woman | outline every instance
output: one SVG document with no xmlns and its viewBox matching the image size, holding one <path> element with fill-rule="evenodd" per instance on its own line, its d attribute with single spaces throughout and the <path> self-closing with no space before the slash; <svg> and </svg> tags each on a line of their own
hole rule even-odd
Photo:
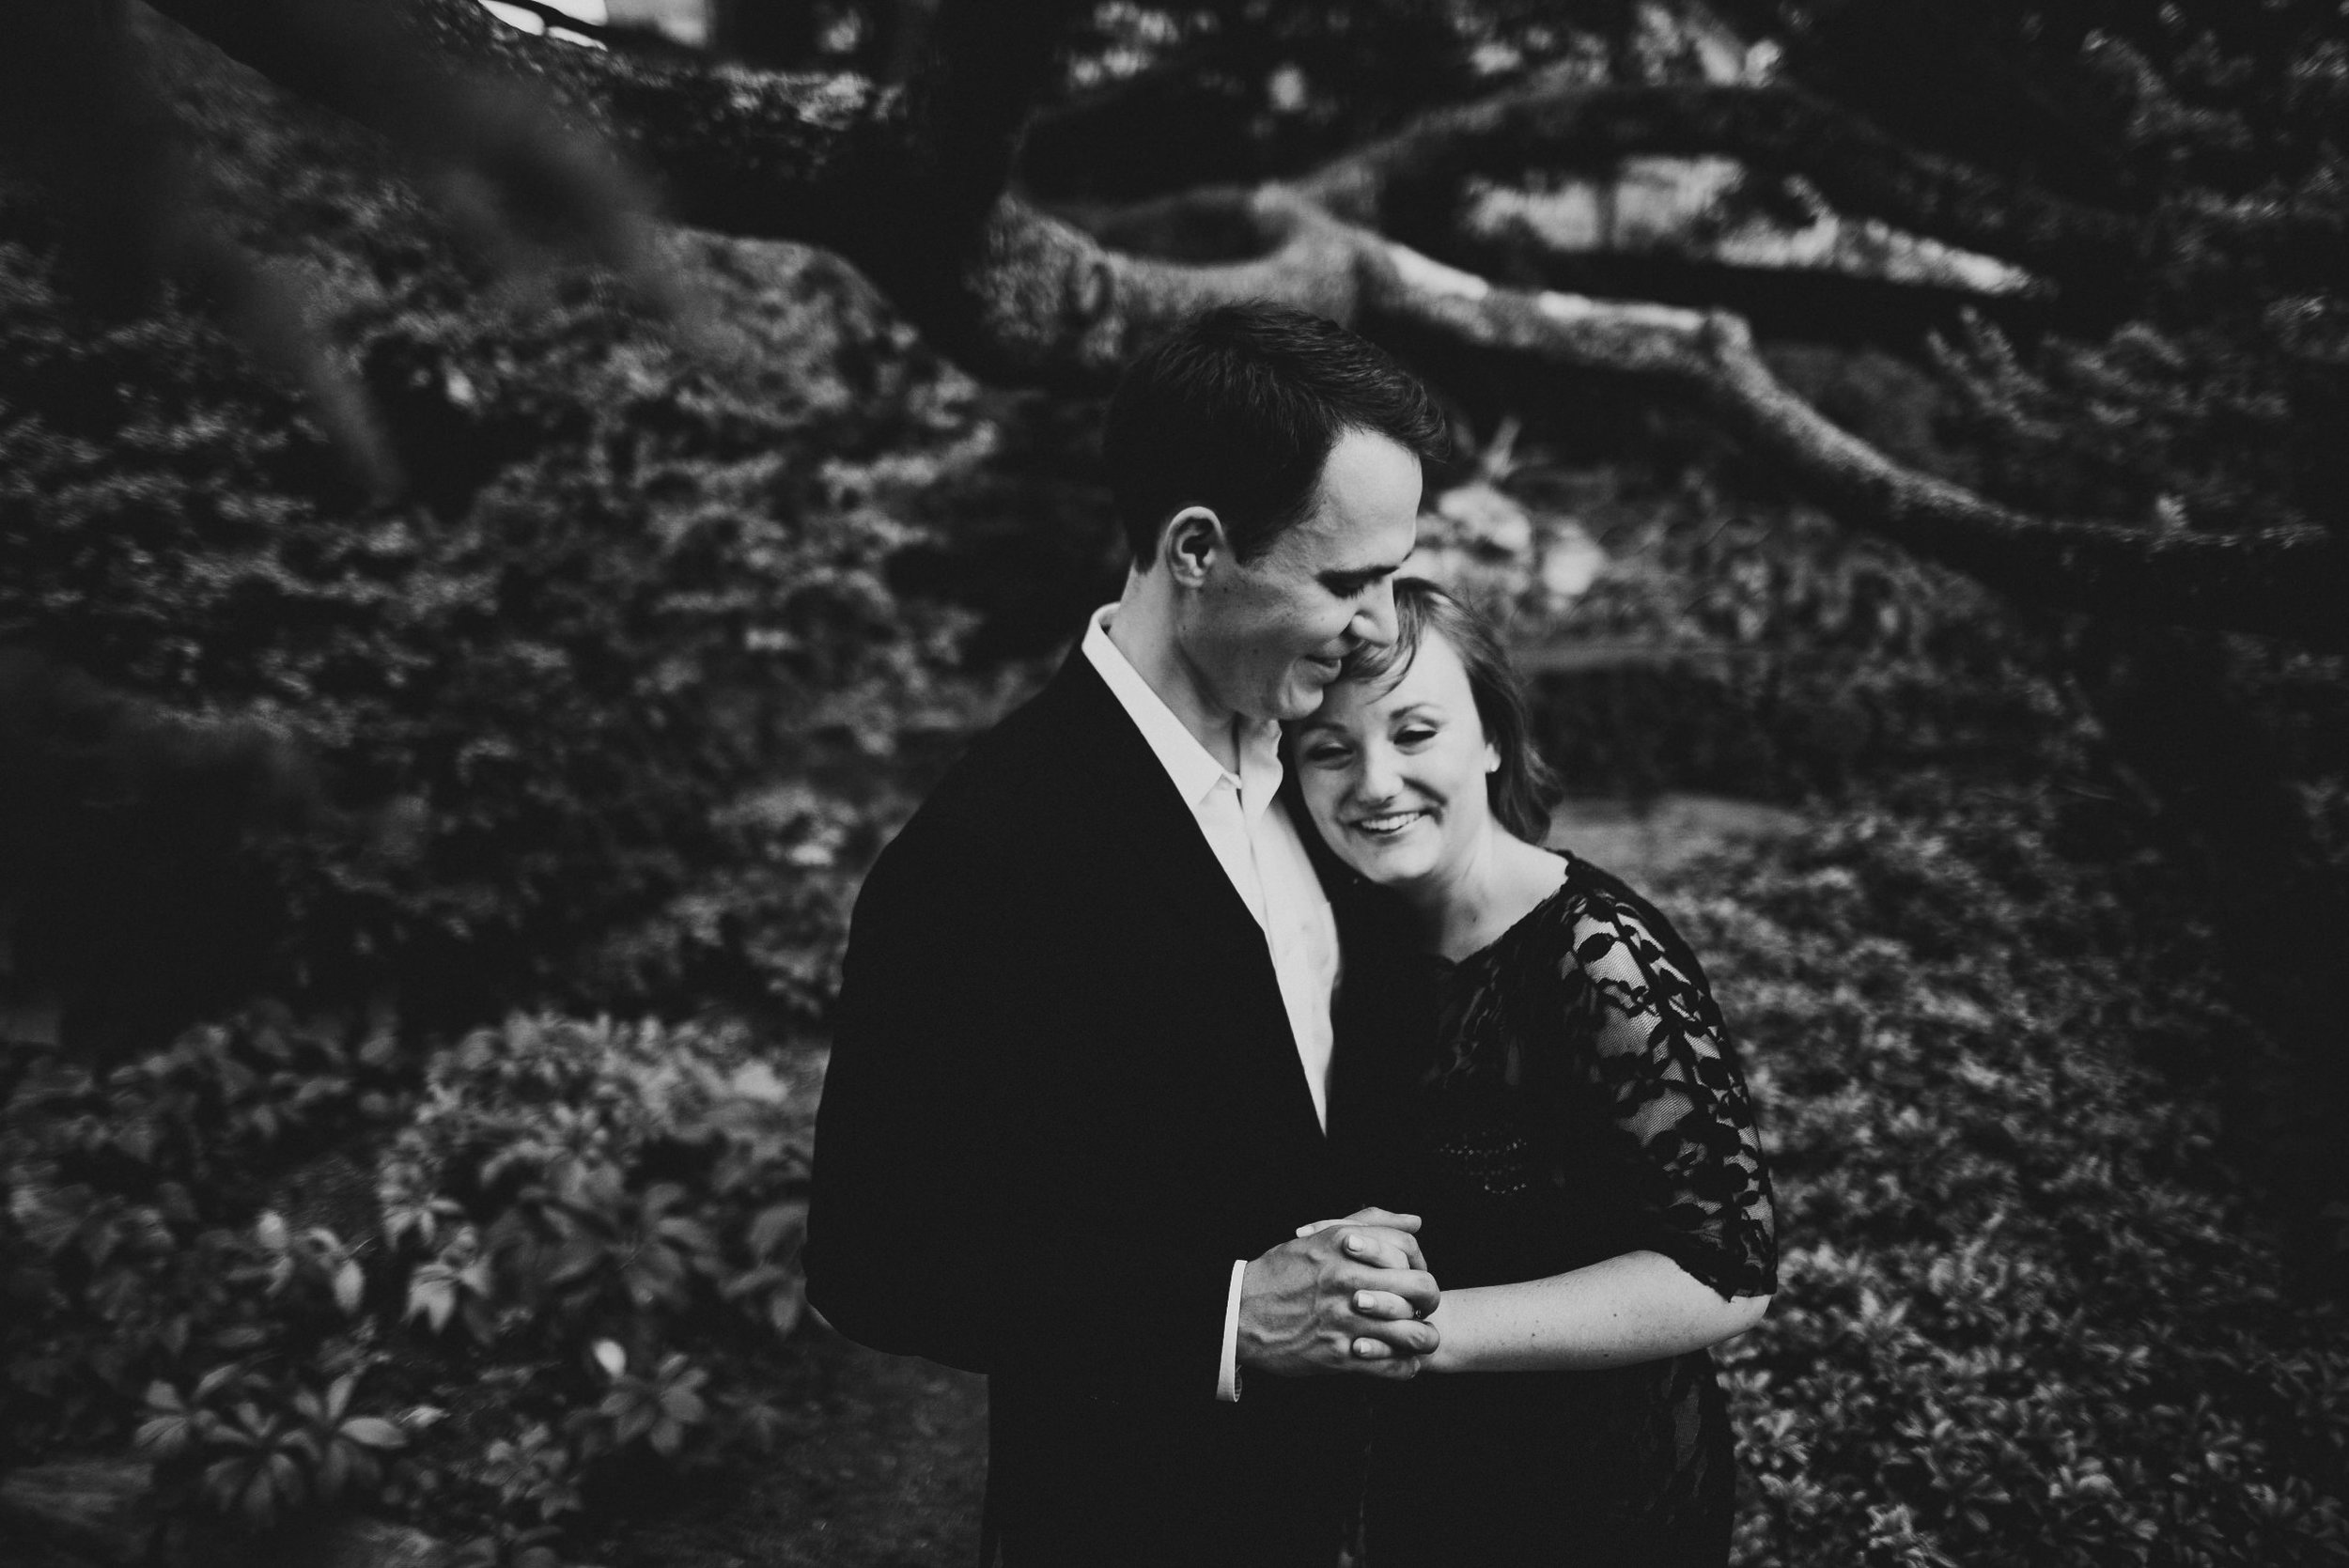
<svg viewBox="0 0 2349 1568">
<path fill-rule="evenodd" d="M 1355 877 L 1360 903 L 1398 917 L 1427 957 L 1424 997 L 1437 1022 L 1401 1131 L 1403 1205 L 1419 1211 L 1426 1263 L 1443 1286 L 1440 1349 L 1380 1406 L 1364 1525 L 1370 1567 L 1724 1563 L 1735 1480 L 1727 1413 L 1705 1348 L 1758 1322 L 1776 1285 L 1771 1194 L 1745 1090 L 1698 962 L 1657 911 L 1615 878 L 1567 853 L 1539 847 L 1556 784 L 1530 745 L 1523 697 L 1492 634 L 1440 588 L 1408 580 L 1397 582 L 1398 643 L 1357 657 L 1316 713 L 1290 735 L 1299 796 L 1315 830 Z M 1363 1310 L 1400 1316 L 1401 1301 L 1367 1297 Z"/>
</svg>

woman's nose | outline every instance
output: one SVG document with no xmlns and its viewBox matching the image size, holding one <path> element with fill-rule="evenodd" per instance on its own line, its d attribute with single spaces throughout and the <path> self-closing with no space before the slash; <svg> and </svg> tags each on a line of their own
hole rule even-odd
<svg viewBox="0 0 2349 1568">
<path fill-rule="evenodd" d="M 1359 757 L 1356 793 L 1367 803 L 1382 803 L 1392 800 L 1400 790 L 1401 783 L 1394 757 L 1390 749 L 1376 744 L 1364 748 Z"/>
</svg>

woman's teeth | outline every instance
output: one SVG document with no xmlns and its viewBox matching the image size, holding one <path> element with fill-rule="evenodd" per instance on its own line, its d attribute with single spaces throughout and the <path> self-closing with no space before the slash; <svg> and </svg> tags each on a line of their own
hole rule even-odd
<svg viewBox="0 0 2349 1568">
<path fill-rule="evenodd" d="M 1397 832 L 1425 814 L 1414 811 L 1391 814 L 1361 819 L 1356 825 L 1359 831 L 1377 835 L 1386 835 Z"/>
</svg>

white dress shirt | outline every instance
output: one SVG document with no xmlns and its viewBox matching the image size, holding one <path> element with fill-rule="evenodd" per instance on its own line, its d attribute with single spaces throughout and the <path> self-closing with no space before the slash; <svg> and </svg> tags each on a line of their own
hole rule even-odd
<svg viewBox="0 0 2349 1568">
<path fill-rule="evenodd" d="M 1272 809 L 1283 777 L 1278 723 L 1234 721 L 1239 772 L 1229 770 L 1206 748 L 1143 677 L 1106 634 L 1113 604 L 1090 617 L 1081 650 L 1132 721 L 1175 786 L 1238 895 L 1261 926 L 1316 1116 L 1326 1132 L 1329 1073 L 1333 1043 L 1330 1004 L 1340 969 L 1335 919 L 1287 811 Z M 1225 1401 L 1237 1398 L 1237 1326 L 1246 1258 L 1233 1265 L 1216 1395 Z"/>
</svg>

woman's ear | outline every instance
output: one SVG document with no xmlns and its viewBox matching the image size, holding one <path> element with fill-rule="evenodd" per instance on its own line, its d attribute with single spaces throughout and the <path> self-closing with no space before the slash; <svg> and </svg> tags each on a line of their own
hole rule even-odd
<svg viewBox="0 0 2349 1568">
<path fill-rule="evenodd" d="M 1206 506 L 1185 506 L 1170 520 L 1160 537 L 1160 560 L 1176 582 L 1194 587 L 1202 584 L 1215 557 L 1228 550 L 1228 542 L 1219 517 Z"/>
<path fill-rule="evenodd" d="M 1501 755 L 1495 743 L 1488 740 L 1486 744 L 1486 758 L 1484 770 L 1488 774 L 1497 773 L 1501 764 Z"/>
</svg>

